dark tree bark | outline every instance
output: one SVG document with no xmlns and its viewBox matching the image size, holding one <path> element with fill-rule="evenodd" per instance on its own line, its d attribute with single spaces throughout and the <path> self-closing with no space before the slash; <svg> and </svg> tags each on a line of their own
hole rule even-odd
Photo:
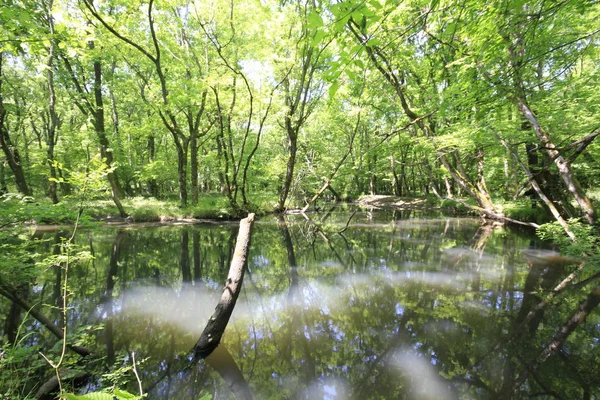
<svg viewBox="0 0 600 400">
<path fill-rule="evenodd" d="M 59 202 L 57 191 L 57 175 L 54 156 L 54 150 L 57 139 L 57 129 L 60 123 L 58 115 L 56 111 L 56 96 L 54 82 L 54 68 L 55 50 L 56 42 L 54 38 L 54 23 L 52 13 L 53 0 L 50 0 L 47 7 L 47 17 L 49 30 L 51 38 L 47 64 L 47 80 L 49 100 L 48 107 L 49 117 L 47 123 L 46 135 L 47 151 L 47 161 L 50 175 L 48 195 L 53 203 L 56 204 Z"/>
<path fill-rule="evenodd" d="M 0 195 L 2 195 L 8 192 L 7 184 L 6 179 L 5 165 L 6 161 L 3 159 L 1 160 L 0 161 Z"/>
<path fill-rule="evenodd" d="M 155 137 L 152 135 L 150 135 L 147 140 L 148 160 L 149 163 L 153 163 L 155 158 L 156 151 L 155 142 Z M 151 197 L 157 198 L 159 193 L 158 192 L 158 184 L 155 178 L 150 178 L 146 183 L 147 192 Z"/>
<path fill-rule="evenodd" d="M 102 91 L 102 69 L 100 61 L 95 61 L 93 65 L 94 71 L 94 92 L 95 106 L 93 111 L 95 131 L 100 144 L 100 153 L 103 160 L 104 160 L 109 171 L 107 175 L 107 178 L 111 187 L 111 196 L 118 210 L 121 217 L 128 217 L 120 201 L 122 194 L 122 190 L 117 175 L 111 170 L 114 163 L 113 156 L 106 133 L 105 126 L 105 120 L 104 105 Z M 91 42 L 89 47 L 93 49 L 93 42 Z"/>
</svg>

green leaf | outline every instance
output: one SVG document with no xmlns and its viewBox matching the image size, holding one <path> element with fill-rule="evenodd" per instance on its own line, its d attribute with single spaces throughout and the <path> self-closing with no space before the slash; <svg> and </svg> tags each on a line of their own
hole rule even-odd
<svg viewBox="0 0 600 400">
<path fill-rule="evenodd" d="M 317 30 L 312 40 L 312 46 L 317 46 L 322 40 L 325 36 L 326 35 L 324 31 L 322 30 Z"/>
<path fill-rule="evenodd" d="M 133 399 L 137 399 L 140 397 L 139 396 L 129 393 L 129 392 L 117 389 L 114 390 L 114 394 L 119 400 L 124 399 L 122 400 Z"/>
<path fill-rule="evenodd" d="M 379 1 L 375 0 L 369 0 L 368 3 L 370 6 L 377 10 L 381 10 L 383 7 Z"/>
<path fill-rule="evenodd" d="M 323 26 L 323 20 L 319 13 L 317 11 L 313 10 L 308 14 L 307 18 L 308 22 L 308 28 L 311 29 L 315 29 L 320 27 Z"/>
<path fill-rule="evenodd" d="M 108 393 L 94 392 L 95 393 L 91 393 L 83 395 L 78 395 L 67 393 L 63 394 L 63 398 L 67 400 L 114 400 L 114 396 Z"/>
<path fill-rule="evenodd" d="M 130 393 L 126 391 L 115 389 L 113 394 L 101 392 L 96 392 L 90 393 L 83 395 L 77 395 L 69 393 L 63 394 L 63 399 L 70 400 L 115 400 L 113 399 L 122 400 L 132 400 L 141 399 L 141 397 Z"/>
<path fill-rule="evenodd" d="M 378 46 L 381 45 L 381 41 L 379 39 L 375 38 L 372 38 L 368 40 L 365 45 L 368 47 Z"/>
<path fill-rule="evenodd" d="M 330 100 L 334 98 L 336 93 L 339 88 L 339 81 L 334 81 L 331 85 L 328 90 L 328 93 Z"/>
</svg>

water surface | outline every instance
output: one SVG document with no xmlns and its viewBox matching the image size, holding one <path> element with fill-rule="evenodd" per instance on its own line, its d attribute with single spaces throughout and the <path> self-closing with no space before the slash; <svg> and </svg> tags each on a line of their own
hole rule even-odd
<svg viewBox="0 0 600 400">
<path fill-rule="evenodd" d="M 194 399 L 209 394 L 216 400 L 251 395 L 259 399 L 377 399 L 405 398 L 409 399 L 576 398 L 600 396 L 598 370 L 598 310 L 594 310 L 583 325 L 570 335 L 560 350 L 542 361 L 542 353 L 593 288 L 595 283 L 561 294 L 557 300 L 540 307 L 547 294 L 578 266 L 571 260 L 563 260 L 535 238 L 532 232 L 482 224 L 481 220 L 427 215 L 414 212 L 350 212 L 334 210 L 327 213 L 261 218 L 254 226 L 248 269 L 238 303 L 219 350 L 196 365 L 190 365 L 190 351 L 213 311 L 224 284 L 237 232 L 237 223 L 159 227 L 134 227 L 79 231 L 75 241 L 93 253 L 95 258 L 72 269 L 69 284 L 74 292 L 68 324 L 74 329 L 88 326 L 93 331 L 89 345 L 106 358 L 106 365 L 131 364 L 131 352 L 135 352 L 140 380 L 152 399 Z M 31 288 L 30 301 L 59 304 L 60 269 L 50 270 Z M 130 373 L 122 384 L 135 393 L 137 383 Z M 107 381 L 90 380 L 87 388 L 95 388 Z M 577 282 L 592 274 L 581 271 Z M 55 310 L 47 312 L 58 320 Z"/>
</svg>

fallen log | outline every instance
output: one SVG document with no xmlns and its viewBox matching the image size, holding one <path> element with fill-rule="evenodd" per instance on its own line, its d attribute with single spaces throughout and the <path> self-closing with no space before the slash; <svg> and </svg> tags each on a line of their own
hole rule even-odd
<svg viewBox="0 0 600 400">
<path fill-rule="evenodd" d="M 249 214 L 247 218 L 241 220 L 234 253 L 223 292 L 213 314 L 210 318 L 198 341 L 193 348 L 194 358 L 197 359 L 208 357 L 220 343 L 222 336 L 231 316 L 241 289 L 250 243 L 252 225 L 254 221 L 254 214 Z"/>
</svg>

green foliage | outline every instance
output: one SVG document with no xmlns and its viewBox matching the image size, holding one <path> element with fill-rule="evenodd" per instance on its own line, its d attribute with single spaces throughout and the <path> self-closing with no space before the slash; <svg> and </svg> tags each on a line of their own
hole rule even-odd
<svg viewBox="0 0 600 400">
<path fill-rule="evenodd" d="M 505 216 L 519 221 L 530 222 L 534 222 L 540 224 L 550 221 L 551 217 L 544 207 L 543 207 L 538 203 L 534 208 L 531 201 L 532 200 L 519 200 L 515 201 L 505 202 L 502 205 Z"/>
<path fill-rule="evenodd" d="M 90 393 L 83 395 L 78 395 L 66 393 L 60 397 L 67 400 L 130 400 L 139 400 L 144 398 L 144 396 L 137 396 L 130 393 L 126 391 L 116 389 L 110 393 L 106 392 L 96 392 Z"/>
<path fill-rule="evenodd" d="M 595 227 L 585 224 L 579 219 L 569 219 L 568 223 L 572 231 L 575 235 L 577 239 L 573 241 L 568 237 L 561 226 L 557 222 L 553 222 L 542 225 L 537 232 L 540 238 L 554 242 L 559 246 L 562 255 L 568 256 L 579 259 L 586 262 L 586 268 L 593 270 L 600 270 L 600 255 L 597 250 L 600 245 L 600 237 Z"/>
<path fill-rule="evenodd" d="M 24 283 L 30 282 L 36 278 L 42 270 L 40 265 L 35 262 L 40 261 L 41 256 L 36 250 L 36 244 L 32 242 L 28 232 L 24 231 L 16 232 L 12 232 L 0 231 L 0 287 L 7 285 L 13 288 L 17 288 Z"/>
</svg>

